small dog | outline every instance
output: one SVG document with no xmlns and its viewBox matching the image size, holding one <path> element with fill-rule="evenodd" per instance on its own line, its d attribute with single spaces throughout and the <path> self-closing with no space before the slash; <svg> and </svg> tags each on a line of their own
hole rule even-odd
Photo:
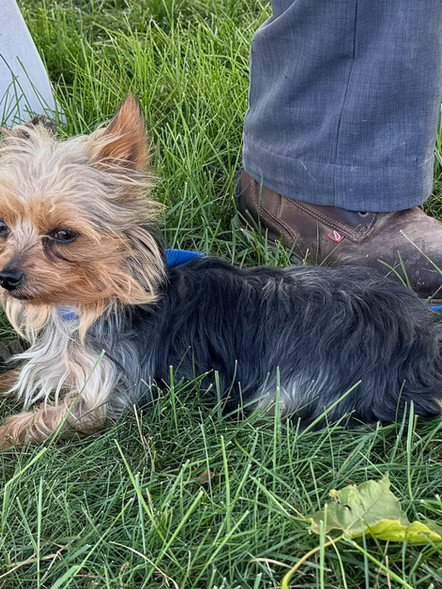
<svg viewBox="0 0 442 589">
<path fill-rule="evenodd" d="M 202 386 L 223 394 L 227 405 L 274 410 L 278 401 L 281 412 L 318 427 L 328 421 L 355 424 L 400 419 L 407 405 L 413 402 L 416 415 L 427 416 L 440 414 L 442 397 L 442 328 L 435 314 L 409 290 L 366 269 L 310 267 L 240 269 L 212 257 L 199 257 L 178 266 L 168 266 L 155 223 L 160 207 L 145 197 L 153 184 L 153 177 L 144 171 L 147 157 L 143 117 L 133 95 L 128 95 L 109 124 L 88 135 L 57 142 L 43 124 L 17 126 L 5 132 L 0 154 L 0 277 L 2 304 L 13 327 L 31 344 L 28 350 L 14 357 L 14 368 L 1 377 L 2 388 L 24 404 L 24 412 L 8 417 L 0 428 L 0 447 L 44 440 L 57 429 L 62 437 L 96 433 L 137 403 L 149 401 L 156 387 L 168 387 L 171 365 L 176 380 L 200 377 Z"/>
</svg>

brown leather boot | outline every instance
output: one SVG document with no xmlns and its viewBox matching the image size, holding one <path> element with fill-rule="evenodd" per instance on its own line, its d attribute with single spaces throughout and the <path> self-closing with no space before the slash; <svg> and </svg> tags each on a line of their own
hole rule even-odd
<svg viewBox="0 0 442 589">
<path fill-rule="evenodd" d="M 294 257 L 312 264 L 341 265 L 360 265 L 372 267 L 386 275 L 399 279 L 412 288 L 422 297 L 434 297 L 434 302 L 442 300 L 442 223 L 427 215 L 418 207 L 400 211 L 385 213 L 352 211 L 330 206 L 320 206 L 286 197 L 262 186 L 242 170 L 237 189 L 237 205 L 242 223 L 266 231 L 270 241 L 282 239 L 285 246 L 291 249 Z"/>
</svg>

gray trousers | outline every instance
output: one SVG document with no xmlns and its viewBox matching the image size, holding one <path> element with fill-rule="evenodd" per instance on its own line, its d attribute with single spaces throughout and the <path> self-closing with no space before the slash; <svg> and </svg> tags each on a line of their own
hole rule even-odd
<svg viewBox="0 0 442 589">
<path fill-rule="evenodd" d="M 353 210 L 374 211 L 401 210 L 421 203 L 429 196 L 432 186 L 435 141 L 442 89 L 442 0 L 272 0 L 273 15 L 255 32 L 251 47 L 249 105 L 244 124 L 243 166 L 248 173 L 269 188 L 290 197 L 321 205 L 331 205 Z"/>
</svg>

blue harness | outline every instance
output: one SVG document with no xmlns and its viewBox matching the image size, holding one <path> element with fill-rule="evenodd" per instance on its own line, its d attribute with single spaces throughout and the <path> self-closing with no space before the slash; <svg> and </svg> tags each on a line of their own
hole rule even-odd
<svg viewBox="0 0 442 589">
<path fill-rule="evenodd" d="M 191 250 L 175 249 L 165 249 L 166 257 L 166 264 L 170 267 L 183 264 L 197 257 L 203 256 L 203 254 Z"/>
</svg>

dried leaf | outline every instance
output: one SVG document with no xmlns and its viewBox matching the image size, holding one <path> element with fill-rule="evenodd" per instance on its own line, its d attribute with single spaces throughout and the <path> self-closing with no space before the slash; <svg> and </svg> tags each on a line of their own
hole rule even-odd
<svg viewBox="0 0 442 589">
<path fill-rule="evenodd" d="M 195 478 L 195 482 L 200 485 L 204 485 L 209 483 L 209 481 L 213 479 L 214 475 L 214 471 L 209 470 L 205 469 L 202 473 Z"/>
</svg>

